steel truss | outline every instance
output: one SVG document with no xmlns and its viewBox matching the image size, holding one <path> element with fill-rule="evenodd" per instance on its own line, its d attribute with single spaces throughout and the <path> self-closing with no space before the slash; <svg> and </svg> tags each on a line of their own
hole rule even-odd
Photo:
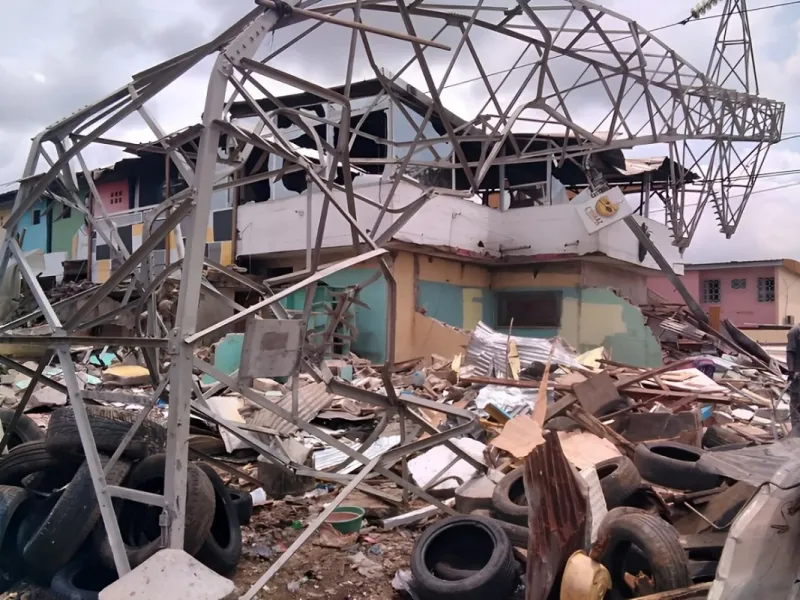
<svg viewBox="0 0 800 600">
<path fill-rule="evenodd" d="M 130 570 L 110 500 L 116 496 L 165 507 L 169 546 L 183 547 L 189 418 L 192 411 L 214 421 L 287 470 L 348 483 L 339 496 L 244 597 L 251 599 L 348 493 L 378 474 L 399 484 L 406 500 L 412 494 L 453 512 L 408 478 L 405 456 L 443 442 L 468 461 L 476 463 L 448 440 L 478 426 L 471 413 L 438 403 L 397 396 L 390 382 L 395 348 L 395 285 L 390 258 L 383 247 L 437 190 L 420 186 L 408 173 L 421 168 L 458 169 L 476 192 L 493 165 L 582 163 L 584 157 L 598 151 L 665 142 L 677 154 L 703 142 L 713 148 L 699 193 L 713 202 L 726 233 L 733 233 L 744 206 L 730 212 L 727 193 L 736 172 L 749 160 L 747 195 L 769 144 L 779 141 L 784 105 L 755 95 L 751 47 L 744 52 L 745 90 L 725 88 L 740 64 L 727 61 L 726 38 L 721 32 L 707 75 L 697 70 L 637 23 L 590 2 L 571 0 L 538 7 L 521 0 L 510 10 L 487 6 L 480 0 L 468 6 L 436 4 L 428 1 L 360 0 L 346 4 L 318 5 L 312 0 L 258 0 L 256 8 L 212 41 L 134 76 L 129 85 L 57 122 L 34 138 L 3 242 L 0 274 L 14 259 L 39 308 L 35 312 L 0 327 L 0 339 L 47 347 L 35 373 L 6 356 L 0 362 L 33 376 L 16 414 L 21 415 L 37 382 L 68 391 L 119 574 Z M 279 301 L 297 290 L 312 290 L 323 277 L 369 260 L 376 261 L 387 284 L 387 367 L 382 372 L 386 394 L 372 393 L 341 383 L 303 353 L 297 367 L 338 393 L 383 407 L 388 416 L 357 451 L 298 417 L 296 385 L 292 411 L 288 411 L 193 354 L 201 338 L 269 309 L 277 320 L 291 318 Z M 212 191 L 246 185 L 277 173 L 244 174 L 244 163 L 256 148 L 284 158 L 282 174 L 301 170 L 324 195 L 315 241 L 309 220 L 308 269 L 279 281 L 284 287 L 278 293 L 235 272 L 203 258 Z M 142 494 L 107 485 L 89 423 L 69 346 L 129 345 L 144 354 L 156 390 L 111 461 L 116 461 L 161 394 L 170 395 L 165 495 Z M 88 173 L 83 154 L 90 144 L 126 145 L 104 136 L 135 112 L 144 120 L 189 186 L 163 202 L 148 218 L 141 246 L 129 253 L 105 212 L 91 177 L 85 177 L 91 194 L 84 200 L 78 192 L 78 170 Z M 81 212 L 121 264 L 105 283 L 91 291 L 51 306 L 17 242 L 22 215 L 43 195 Z M 421 121 L 408 120 L 416 132 L 414 141 L 381 140 L 391 147 L 407 147 L 404 157 L 385 159 L 391 189 L 380 205 L 354 191 L 350 152 L 369 111 L 351 128 L 351 86 L 356 69 L 365 66 L 375 74 L 384 91 L 374 102 L 397 95 L 390 84 L 406 71 L 425 82 L 427 111 Z M 218 418 L 207 408 L 206 399 L 228 387 L 366 465 L 356 477 L 314 472 L 294 463 L 238 425 Z M 207 56 L 216 54 L 207 89 L 196 161 L 182 151 L 183 134 L 165 135 L 145 104 Z M 320 28 L 350 31 L 349 55 L 343 66 L 344 94 L 279 70 L 281 54 Z M 459 125 L 442 118 L 444 136 L 432 141 L 422 133 L 435 115 L 443 115 L 447 99 L 464 93 L 450 77 L 466 65 L 478 75 L 468 94 L 480 104 L 473 118 Z M 293 86 L 341 109 L 336 145 L 318 135 L 314 127 L 324 120 L 313 112 L 285 106 L 274 92 L 274 82 Z M 322 242 L 329 212 L 339 212 L 350 223 L 353 256 L 334 264 L 321 264 Z M 686 223 L 683 174 L 675 173 L 667 189 L 660 189 L 679 245 L 688 243 L 700 212 Z M 182 260 L 156 276 L 149 269 L 150 254 L 188 215 L 193 218 Z M 147 327 L 129 340 L 78 337 L 75 332 L 113 320 L 124 310 L 139 315 L 147 309 Z M 258 293 L 263 300 L 247 308 L 225 298 L 204 276 L 211 268 Z M 180 293 L 174 326 L 168 329 L 158 316 L 156 294 L 167 278 L 180 273 Z M 378 43 L 388 38 L 405 43 L 409 60 L 390 78 L 378 67 Z M 197 332 L 200 294 L 224 299 L 236 314 Z M 363 454 L 395 416 L 400 420 L 402 446 L 372 461 Z M 276 122 L 279 113 L 314 139 L 318 158 L 308 158 L 286 139 Z M 268 34 L 311 25 L 262 61 L 253 58 Z M 421 408 L 445 412 L 461 424 L 440 434 L 418 413 Z M 37 337 L 7 333 L 38 315 L 44 317 L 53 334 Z M 120 286 L 126 286 L 121 309 L 99 318 L 91 316 L 106 296 Z M 236 100 L 246 102 L 258 118 L 256 127 L 246 127 L 229 116 Z M 399 208 L 393 201 L 402 180 L 419 186 L 419 198 Z M 64 371 L 64 385 L 42 375 L 54 355 Z M 193 377 L 194 370 L 210 374 L 221 383 L 204 393 Z M 364 223 L 357 211 L 359 203 L 381 208 L 376 223 Z M 745 0 L 727 0 L 724 13 L 738 13 L 746 32 Z M 468 158 L 463 143 L 481 142 L 480 159 Z M 500 73 L 493 73 L 490 57 L 498 47 L 510 53 L 499 58 Z M 758 148 L 752 160 L 734 150 L 736 143 Z M 393 29 L 370 24 L 365 17 L 395 20 Z M 582 110 L 589 90 L 595 103 L 593 114 Z M 278 109 L 264 111 L 258 97 L 268 98 Z M 157 367 L 164 356 L 169 358 L 169 372 L 162 375 Z M 440 155 L 433 144 L 449 142 L 449 155 Z M 387 212 L 396 216 L 388 229 L 379 227 Z M 229 142 L 225 157 L 218 151 L 223 133 Z M 312 306 L 307 301 L 301 321 L 307 324 Z M 434 27 L 437 33 L 426 39 L 417 32 Z M 686 167 L 704 164 L 704 153 Z M 723 19 L 722 33 L 736 17 Z M 400 460 L 402 475 L 390 468 Z"/>
</svg>

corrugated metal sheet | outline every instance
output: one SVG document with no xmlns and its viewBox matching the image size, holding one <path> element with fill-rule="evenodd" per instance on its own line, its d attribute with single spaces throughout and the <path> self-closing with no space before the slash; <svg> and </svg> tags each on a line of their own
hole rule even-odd
<svg viewBox="0 0 800 600">
<path fill-rule="evenodd" d="M 588 521 L 587 499 L 578 483 L 577 474 L 565 457 L 557 433 L 548 431 L 545 435 L 545 443 L 536 447 L 524 460 L 524 473 L 526 493 L 529 509 L 528 523 L 530 532 L 528 546 L 526 580 L 526 600 L 544 600 L 548 598 L 554 583 L 569 557 L 575 552 L 583 549 Z"/>
<path fill-rule="evenodd" d="M 780 468 L 800 455 L 800 439 L 794 438 L 788 438 L 772 444 L 745 448 L 737 450 L 704 453 L 697 465 L 720 475 L 748 483 L 757 487 L 771 480 Z"/>
<path fill-rule="evenodd" d="M 328 448 L 314 452 L 313 461 L 314 469 L 321 471 L 328 469 L 347 460 L 348 456 L 343 452 L 335 448 Z M 363 453 L 370 460 L 385 453 L 400 444 L 401 440 L 400 435 L 392 435 L 379 438 Z M 355 471 L 360 467 L 363 466 L 361 462 L 353 460 L 336 472 L 340 474 L 349 474 Z M 343 439 L 342 442 L 354 449 L 358 448 L 360 444 Z"/>
<path fill-rule="evenodd" d="M 328 392 L 324 383 L 315 383 L 304 386 L 299 390 L 298 405 L 298 417 L 306 421 L 313 419 L 318 413 L 329 406 L 335 397 L 332 393 Z M 250 424 L 272 429 L 283 435 L 289 435 L 297 431 L 298 427 L 266 409 L 262 409 L 254 414 L 249 420 Z M 292 394 L 288 392 L 276 405 L 289 412 L 292 410 Z"/>
<path fill-rule="evenodd" d="M 675 332 L 685 337 L 698 341 L 702 341 L 706 339 L 707 335 L 703 332 L 692 325 L 687 323 L 678 321 L 672 318 L 667 318 L 660 323 L 660 327 L 666 330 Z"/>
<path fill-rule="evenodd" d="M 483 376 L 491 376 L 493 370 L 497 377 L 503 378 L 507 377 L 506 371 L 508 335 L 497 332 L 480 321 L 473 331 L 470 341 L 467 348 L 466 364 L 476 366 L 475 374 Z M 522 368 L 526 368 L 536 361 L 546 363 L 553 345 L 550 340 L 545 339 L 511 336 L 517 346 Z M 576 367 L 580 366 L 572 352 L 557 344 L 553 357 L 553 362 Z"/>
</svg>

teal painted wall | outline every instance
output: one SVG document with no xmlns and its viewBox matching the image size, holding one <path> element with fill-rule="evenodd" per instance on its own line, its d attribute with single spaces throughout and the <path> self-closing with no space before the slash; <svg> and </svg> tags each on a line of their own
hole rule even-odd
<svg viewBox="0 0 800 600">
<path fill-rule="evenodd" d="M 604 318 L 603 306 L 610 306 L 612 313 L 616 316 L 618 309 L 621 313 L 621 318 L 626 332 L 610 334 L 603 341 L 603 345 L 609 350 L 613 360 L 628 364 L 645 367 L 657 367 L 662 365 L 662 357 L 660 344 L 649 327 L 645 323 L 642 313 L 635 307 L 609 290 L 602 288 L 590 288 L 582 290 L 582 306 L 584 314 L 592 318 L 592 314 L 597 314 L 597 318 Z M 585 351 L 592 349 L 598 344 L 589 344 L 585 346 L 581 344 L 580 350 Z"/>
<path fill-rule="evenodd" d="M 463 291 L 462 287 L 447 283 L 420 281 L 418 285 L 418 294 L 417 309 L 425 309 L 425 315 L 450 325 L 461 328 L 464 320 L 463 299 Z"/>
<path fill-rule="evenodd" d="M 44 201 L 39 200 L 21 217 L 18 227 L 19 231 L 25 230 L 22 246 L 23 251 L 29 251 L 39 249 L 46 253 L 49 251 L 48 245 L 47 220 L 45 213 L 46 206 Z M 33 223 L 33 217 L 34 211 L 39 211 L 40 216 L 39 223 L 35 225 Z"/>
<path fill-rule="evenodd" d="M 77 232 L 84 223 L 84 216 L 78 211 L 72 209 L 70 217 L 65 219 L 60 217 L 63 206 L 58 205 L 53 208 L 52 214 L 51 243 L 51 252 L 69 252 L 71 259 L 77 259 L 82 257 L 71 256 L 73 245 L 73 238 Z"/>
<path fill-rule="evenodd" d="M 362 289 L 358 299 L 370 308 L 355 306 L 355 324 L 358 331 L 357 339 L 352 343 L 352 350 L 359 356 L 366 358 L 376 363 L 385 361 L 386 355 L 386 300 L 387 288 L 384 278 L 379 279 Z M 360 284 L 376 273 L 375 269 L 347 269 L 325 278 L 323 282 L 333 288 L 343 288 Z M 290 310 L 304 310 L 305 292 L 301 290 L 284 299 L 283 306 Z M 324 292 L 318 288 L 316 299 L 324 297 Z"/>
</svg>

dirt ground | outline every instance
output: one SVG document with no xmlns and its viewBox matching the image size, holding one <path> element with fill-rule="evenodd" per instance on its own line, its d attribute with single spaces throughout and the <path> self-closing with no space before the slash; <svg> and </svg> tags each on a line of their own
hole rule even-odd
<svg viewBox="0 0 800 600">
<path fill-rule="evenodd" d="M 353 600 L 359 598 L 370 598 L 374 600 L 388 600 L 401 597 L 392 589 L 391 582 L 397 570 L 408 566 L 416 533 L 406 529 L 382 530 L 366 523 L 358 536 L 343 537 L 334 533 L 331 529 L 317 534 L 294 554 L 285 565 L 270 581 L 257 597 L 272 600 L 300 600 L 304 599 Z M 234 580 L 240 591 L 244 592 L 260 578 L 303 531 L 292 526 L 317 514 L 328 499 L 324 496 L 313 500 L 309 506 L 280 502 L 270 506 L 256 508 L 250 526 L 243 528 L 244 556 Z M 356 565 L 362 555 L 368 559 L 367 565 Z"/>
<path fill-rule="evenodd" d="M 408 568 L 412 547 L 418 532 L 403 528 L 385 531 L 366 521 L 359 536 L 342 537 L 329 530 L 322 534 L 317 533 L 302 547 L 298 550 L 258 594 L 257 598 L 267 600 L 353 600 L 363 598 L 374 600 L 394 600 L 402 597 L 392 589 L 391 583 L 397 569 Z M 240 594 L 247 591 L 289 547 L 313 518 L 334 495 L 326 495 L 315 498 L 292 501 L 277 501 L 255 509 L 250 525 L 242 528 L 243 542 L 243 555 L 236 574 L 232 577 Z M 0 595 L 0 600 L 55 600 L 54 596 L 47 590 L 21 584 L 13 591 Z M 375 506 L 382 505 L 356 492 L 348 504 L 372 505 L 373 509 L 368 508 L 368 515 L 376 513 Z M 369 560 L 359 566 L 353 564 L 362 556 Z"/>
</svg>

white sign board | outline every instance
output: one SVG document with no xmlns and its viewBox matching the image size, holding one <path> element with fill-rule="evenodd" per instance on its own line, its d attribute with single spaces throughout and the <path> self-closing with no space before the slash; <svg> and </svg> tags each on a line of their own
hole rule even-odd
<svg viewBox="0 0 800 600">
<path fill-rule="evenodd" d="M 616 187 L 594 196 L 588 188 L 573 198 L 571 202 L 577 210 L 581 220 L 589 233 L 594 233 L 632 214 L 632 209 L 626 200 L 620 188 Z"/>
</svg>

